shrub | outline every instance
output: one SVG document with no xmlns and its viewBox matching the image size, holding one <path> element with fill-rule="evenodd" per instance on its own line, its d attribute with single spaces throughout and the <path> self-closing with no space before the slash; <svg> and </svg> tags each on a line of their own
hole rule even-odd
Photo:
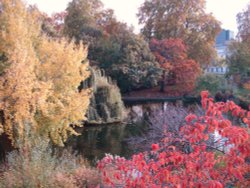
<svg viewBox="0 0 250 188">
<path fill-rule="evenodd" d="M 199 77 L 196 83 L 196 92 L 199 93 L 204 90 L 208 90 L 210 93 L 214 95 L 217 91 L 228 89 L 226 83 L 227 83 L 226 80 L 223 76 L 218 76 L 211 74 L 206 74 Z"/>
<path fill-rule="evenodd" d="M 128 144 L 134 148 L 136 147 L 137 152 L 138 151 L 148 151 L 151 149 L 151 145 L 157 142 L 160 142 L 166 135 L 166 131 L 178 135 L 181 127 L 183 126 L 185 121 L 185 117 L 190 113 L 195 113 L 193 114 L 201 115 L 203 112 L 201 108 L 197 105 L 193 105 L 188 107 L 181 106 L 183 105 L 164 104 L 163 109 L 159 107 L 152 109 L 148 110 L 145 114 L 144 120 L 148 125 L 148 129 L 143 134 L 127 139 Z"/>
<path fill-rule="evenodd" d="M 116 84 L 112 81 L 110 77 L 106 77 L 104 73 L 105 72 L 98 69 L 92 68 L 92 72 L 91 79 L 90 81 L 93 88 L 93 95 L 90 101 L 90 105 L 87 113 L 88 123 L 110 123 L 119 121 L 123 121 L 125 117 L 125 112 L 124 114 L 125 108 L 122 99 L 120 91 Z"/>
<path fill-rule="evenodd" d="M 202 92 L 202 106 L 206 113 L 200 117 L 190 113 L 185 119 L 186 122 L 180 130 L 179 135 L 172 134 L 170 131 L 166 136 L 159 144 L 152 144 L 152 148 L 150 152 L 146 152 L 133 155 L 131 161 L 120 157 L 107 156 L 97 164 L 102 174 L 102 180 L 104 184 L 113 186 L 120 184 L 125 187 L 204 187 L 219 188 L 227 186 L 246 187 L 249 185 L 249 170 L 250 166 L 249 162 L 250 150 L 249 127 L 250 127 L 250 112 L 242 109 L 231 101 L 224 103 L 214 103 L 212 98 L 208 98 L 208 92 Z M 224 117 L 223 114 L 229 114 L 241 120 L 242 124 L 236 126 L 229 120 Z M 215 139 L 213 143 L 208 143 L 209 135 L 217 132 L 220 136 Z"/>
<path fill-rule="evenodd" d="M 57 188 L 61 187 L 70 188 L 93 186 L 98 184 L 99 180 L 98 172 L 96 170 L 89 167 L 86 161 L 81 158 L 66 151 L 60 152 L 53 151 L 53 150 L 48 141 L 48 139 L 41 138 L 35 138 L 29 135 L 30 131 L 26 129 L 26 134 L 24 140 L 18 140 L 19 149 L 11 152 L 8 155 L 6 164 L 2 168 L 2 174 L 0 177 L 0 188 L 8 188 L 21 187 L 25 188 L 46 187 L 53 187 Z"/>
</svg>

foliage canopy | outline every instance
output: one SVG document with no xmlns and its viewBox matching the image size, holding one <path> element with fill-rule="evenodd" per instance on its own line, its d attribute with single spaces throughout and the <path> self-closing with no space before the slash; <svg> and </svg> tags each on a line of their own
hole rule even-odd
<svg viewBox="0 0 250 188">
<path fill-rule="evenodd" d="M 189 58 L 193 59 L 197 62 L 203 65 L 210 63 L 211 59 L 215 54 L 214 44 L 216 35 L 217 35 L 220 29 L 219 23 L 212 15 L 205 12 L 205 1 L 203 0 L 146 0 L 139 9 L 138 18 L 139 16 L 139 23 L 144 25 L 141 32 L 147 39 L 155 38 L 159 40 L 173 38 L 181 38 L 188 47 L 188 54 Z"/>
<path fill-rule="evenodd" d="M 49 136 L 55 144 L 63 145 L 63 140 L 64 142 L 69 134 L 77 134 L 69 124 L 80 125 L 80 120 L 83 119 L 89 103 L 89 90 L 78 91 L 78 85 L 89 76 L 88 68 L 86 47 L 80 45 L 76 46 L 73 42 L 69 44 L 65 39 L 55 40 L 48 38 L 41 33 L 39 14 L 36 10 L 27 8 L 21 0 L 1 0 L 0 27 L 0 51 L 5 57 L 4 62 L 9 65 L 1 72 L 0 79 L 0 109 L 1 113 L 0 132 L 5 132 L 14 143 L 18 137 L 22 137 L 25 125 L 31 125 L 33 133 Z"/>
<path fill-rule="evenodd" d="M 172 39 L 165 39 L 161 40 L 153 39 L 150 42 L 150 48 L 159 63 L 160 63 L 161 67 L 165 69 L 169 74 L 167 77 L 168 80 L 173 80 L 175 84 L 179 86 L 181 90 L 185 92 L 189 92 L 193 90 L 194 89 L 196 80 L 200 73 L 200 68 L 199 64 L 192 59 L 189 59 L 187 55 L 187 48 L 185 44 L 183 43 L 182 39 L 174 39 L 170 38 Z"/>
<path fill-rule="evenodd" d="M 229 47 L 229 56 L 227 60 L 229 64 L 229 75 L 239 75 L 240 77 L 240 83 L 243 84 L 249 81 L 250 75 L 250 5 L 248 5 L 246 9 L 239 13 L 238 13 L 237 17 L 238 31 L 239 29 L 238 35 L 238 39 L 240 40 L 232 42 L 230 46 Z"/>
</svg>

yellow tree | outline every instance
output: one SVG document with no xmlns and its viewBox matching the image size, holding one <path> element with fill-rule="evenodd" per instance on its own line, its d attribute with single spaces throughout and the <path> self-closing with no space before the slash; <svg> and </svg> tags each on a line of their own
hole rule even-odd
<svg viewBox="0 0 250 188">
<path fill-rule="evenodd" d="M 78 91 L 79 83 L 89 77 L 87 55 L 87 49 L 83 46 L 79 45 L 77 46 L 73 43 L 68 43 L 65 39 L 55 40 L 49 38 L 41 33 L 38 13 L 33 9 L 28 9 L 21 0 L 1 0 L 0 9 L 1 7 L 0 20 L 0 49 L 1 59 L 0 64 L 8 65 L 1 71 L 0 78 L 0 112 L 1 117 L 0 126 L 0 134 L 4 132 L 10 137 L 14 145 L 17 138 L 22 138 L 26 127 L 30 128 L 34 134 L 49 136 L 53 142 L 59 145 L 63 144 L 69 134 L 76 134 L 72 126 L 81 125 L 80 121 L 84 119 L 85 114 L 88 107 L 90 94 L 88 89 Z"/>
</svg>

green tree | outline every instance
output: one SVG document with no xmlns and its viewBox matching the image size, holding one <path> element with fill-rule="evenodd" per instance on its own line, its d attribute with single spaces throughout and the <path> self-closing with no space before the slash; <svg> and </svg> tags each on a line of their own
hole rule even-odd
<svg viewBox="0 0 250 188">
<path fill-rule="evenodd" d="M 248 76 L 250 76 L 250 46 L 248 43 L 236 41 L 232 43 L 229 48 L 230 51 L 230 55 L 227 60 L 229 63 L 229 73 L 227 74 L 232 75 L 239 74 L 242 78 Z"/>
<path fill-rule="evenodd" d="M 101 11 L 102 13 L 103 7 L 102 3 L 98 0 L 72 0 L 74 1 L 70 2 L 66 10 L 67 14 L 65 18 L 64 33 L 70 38 L 74 38 L 78 43 L 81 39 L 82 40 L 86 43 L 90 43 L 96 38 L 102 36 L 102 32 L 99 27 L 98 29 L 97 23 L 102 19 Z"/>
<path fill-rule="evenodd" d="M 227 60 L 229 64 L 229 75 L 233 75 L 237 74 L 240 75 L 241 81 L 242 84 L 246 81 L 245 78 L 250 77 L 250 5 L 248 5 L 246 9 L 239 13 L 238 13 L 237 17 L 238 31 L 239 29 L 238 36 L 239 41 L 234 41 L 229 47 L 229 54 L 230 54 Z"/>
<path fill-rule="evenodd" d="M 139 23 L 143 24 L 142 33 L 147 39 L 155 38 L 159 40 L 169 38 L 181 38 L 188 47 L 188 54 L 189 58 L 193 59 L 197 62 L 201 64 L 209 64 L 212 58 L 215 54 L 214 44 L 215 38 L 220 30 L 219 22 L 210 14 L 205 13 L 205 0 L 146 0 L 139 9 L 138 18 L 139 16 Z"/>
<path fill-rule="evenodd" d="M 213 95 L 217 94 L 215 93 L 228 88 L 224 87 L 226 86 L 226 80 L 224 76 L 218 76 L 211 74 L 204 74 L 206 75 L 202 75 L 197 79 L 196 86 L 196 92 L 199 93 L 202 91 L 207 90 Z"/>
<path fill-rule="evenodd" d="M 123 93 L 124 92 L 134 89 L 138 89 L 156 86 L 161 74 L 161 70 L 150 50 L 146 41 L 142 37 L 136 36 L 133 32 L 132 28 L 129 28 L 127 25 L 116 20 L 113 10 L 109 9 L 104 9 L 100 2 L 96 0 L 87 1 L 85 0 L 74 0 L 69 5 L 67 9 L 68 14 L 65 19 L 65 34 L 71 38 L 74 38 L 78 41 L 82 40 L 87 42 L 89 46 L 89 52 L 88 57 L 92 64 L 96 64 L 101 68 L 105 69 L 107 75 L 112 77 L 117 83 Z"/>
<path fill-rule="evenodd" d="M 160 79 L 162 74 L 162 70 L 159 65 L 156 61 L 153 54 L 152 54 L 146 41 L 142 37 L 132 34 L 125 36 L 116 38 L 112 36 L 108 43 L 112 45 L 111 48 L 107 48 L 102 52 L 105 54 L 109 54 L 110 59 L 99 59 L 100 64 L 113 79 L 117 80 L 117 83 L 120 88 L 122 92 L 128 92 L 132 90 L 147 88 L 153 87 L 157 85 Z M 114 40 L 116 42 L 110 42 Z"/>
</svg>

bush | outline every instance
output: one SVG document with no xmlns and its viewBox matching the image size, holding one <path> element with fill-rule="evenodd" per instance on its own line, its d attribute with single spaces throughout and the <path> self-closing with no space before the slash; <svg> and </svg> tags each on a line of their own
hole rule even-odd
<svg viewBox="0 0 250 188">
<path fill-rule="evenodd" d="M 194 113 L 195 114 L 200 115 L 204 112 L 203 111 L 198 105 L 194 105 L 186 107 L 182 106 L 184 105 L 165 104 L 162 109 L 160 106 L 154 109 L 148 109 L 144 116 L 144 120 L 148 125 L 148 130 L 141 134 L 143 135 L 134 136 L 131 138 L 127 139 L 128 145 L 134 147 L 132 148 L 136 148 L 136 151 L 150 151 L 151 147 L 152 144 L 155 143 L 160 142 L 166 135 L 166 131 L 178 135 L 182 126 L 183 126 L 185 121 L 185 117 L 190 113 Z"/>
<path fill-rule="evenodd" d="M 206 74 L 199 77 L 196 83 L 196 92 L 199 93 L 204 90 L 207 90 L 213 95 L 217 92 L 221 90 L 223 90 L 228 89 L 226 84 L 227 82 L 224 76 L 219 76 L 211 74 Z"/>
<path fill-rule="evenodd" d="M 2 166 L 1 171 L 3 172 L 0 177 L 0 188 L 12 188 L 16 187 L 25 188 L 48 187 L 59 188 L 65 187 L 66 188 L 93 186 L 99 184 L 99 180 L 98 172 L 94 169 L 90 168 L 85 160 L 70 153 L 65 151 L 60 153 L 53 151 L 47 139 L 41 138 L 36 138 L 28 136 L 26 140 L 18 141 L 19 149 L 11 152 L 8 155 L 6 164 Z"/>
<path fill-rule="evenodd" d="M 102 173 L 102 180 L 104 184 L 114 186 L 118 184 L 127 187 L 206 187 L 211 188 L 234 187 L 249 187 L 249 171 L 250 165 L 249 161 L 250 147 L 249 131 L 250 123 L 250 112 L 242 109 L 231 101 L 218 103 L 214 103 L 212 98 L 208 98 L 208 92 L 202 92 L 202 106 L 205 111 L 205 115 L 199 116 L 192 114 L 186 116 L 184 125 L 180 129 L 178 134 L 166 131 L 166 136 L 159 144 L 152 144 L 152 148 L 150 152 L 146 152 L 133 155 L 131 160 L 127 160 L 121 157 L 108 155 L 97 164 Z M 230 114 L 235 118 L 239 119 L 242 123 L 236 126 L 230 120 L 226 118 L 225 114 Z M 207 142 L 211 133 L 215 135 L 214 143 Z"/>
</svg>

